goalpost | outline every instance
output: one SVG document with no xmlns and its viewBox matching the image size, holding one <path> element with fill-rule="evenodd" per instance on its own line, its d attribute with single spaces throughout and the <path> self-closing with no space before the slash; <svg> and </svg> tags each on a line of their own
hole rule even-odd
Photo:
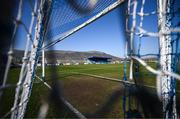
<svg viewBox="0 0 180 119">
<path fill-rule="evenodd" d="M 176 63 L 173 60 L 173 55 L 172 57 L 173 51 L 173 46 L 171 42 L 173 41 L 172 36 L 171 38 L 170 34 L 165 34 L 171 30 L 171 20 L 173 16 L 172 15 L 172 10 L 171 5 L 173 5 L 173 0 L 159 0 L 158 2 L 158 6 L 156 7 L 159 7 L 158 12 L 159 12 L 158 19 L 159 35 L 160 53 L 160 62 L 161 70 L 164 71 L 174 72 L 174 66 L 172 66 Z M 176 103 L 176 82 L 174 78 L 170 76 L 163 75 L 161 76 L 160 77 L 161 96 L 163 103 L 163 110 L 165 114 L 164 117 L 167 118 L 177 118 Z"/>
</svg>

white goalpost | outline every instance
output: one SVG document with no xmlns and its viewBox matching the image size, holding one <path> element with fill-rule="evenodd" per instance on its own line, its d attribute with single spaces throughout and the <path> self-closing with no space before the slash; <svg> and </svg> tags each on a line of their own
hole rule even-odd
<svg viewBox="0 0 180 119">
<path fill-rule="evenodd" d="M 173 54 L 172 48 L 173 50 L 173 46 L 171 43 L 173 39 L 172 38 L 170 35 L 163 35 L 167 32 L 170 31 L 171 25 L 172 14 L 170 13 L 172 12 L 171 8 L 172 2 L 174 0 L 159 0 L 158 3 L 158 10 L 159 14 L 158 17 L 158 21 L 159 33 L 161 33 L 163 34 L 159 36 L 160 52 L 160 62 L 161 70 L 164 71 L 174 72 L 173 65 L 171 64 L 174 64 L 173 59 L 172 52 Z M 175 80 L 173 77 L 164 75 L 165 76 L 160 76 L 160 82 L 161 94 L 161 98 L 163 102 L 163 110 L 165 114 L 164 117 L 167 118 L 177 118 L 176 103 L 176 91 Z"/>
</svg>

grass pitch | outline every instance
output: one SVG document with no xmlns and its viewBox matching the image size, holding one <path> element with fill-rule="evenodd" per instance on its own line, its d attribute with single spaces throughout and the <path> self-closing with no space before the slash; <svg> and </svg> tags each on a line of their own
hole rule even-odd
<svg viewBox="0 0 180 119">
<path fill-rule="evenodd" d="M 69 101 L 74 107 L 87 116 L 91 117 L 91 115 L 95 115 L 97 112 L 101 112 L 101 117 L 108 118 L 123 118 L 123 114 L 122 101 L 123 96 L 121 95 L 117 96 L 114 98 L 111 97 L 117 92 L 122 90 L 123 84 L 121 83 L 105 80 L 99 80 L 99 78 L 78 74 L 79 73 L 83 73 L 90 74 L 107 77 L 114 78 L 121 80 L 123 79 L 123 64 L 110 64 L 98 65 L 93 64 L 91 65 L 73 65 L 67 66 L 47 67 L 46 70 L 46 79 L 45 77 L 47 83 L 51 84 L 53 80 L 51 75 L 52 71 L 56 71 L 57 77 L 56 77 L 61 83 L 62 94 L 64 95 L 65 99 Z M 45 101 L 49 103 L 49 108 L 47 116 L 48 118 L 55 117 L 59 118 L 60 117 L 66 118 L 75 117 L 70 111 L 64 107 L 64 109 L 60 111 L 58 106 L 54 104 L 50 96 L 51 92 L 46 86 L 39 81 L 39 79 L 35 78 L 34 84 L 31 96 L 29 101 L 28 106 L 25 117 L 30 118 L 37 117 L 39 109 L 41 104 Z M 3 100 L 4 103 L 0 111 L 1 118 L 6 112 L 8 112 L 12 106 L 14 98 L 14 88 L 4 90 Z M 140 67 L 140 73 L 134 75 L 139 75 L 139 79 L 143 85 L 155 86 L 155 78 L 157 77 L 142 67 Z M 10 72 L 8 83 L 16 83 L 18 79 L 20 69 L 12 69 Z M 41 77 L 41 70 L 39 67 L 37 70 L 37 75 Z M 105 104 L 109 104 L 107 109 L 103 112 L 100 110 L 105 107 Z M 155 64 L 151 63 L 150 65 L 155 68 L 156 68 Z M 135 106 L 132 102 L 132 108 L 135 108 Z M 127 74 L 129 73 L 129 69 L 127 69 Z"/>
</svg>

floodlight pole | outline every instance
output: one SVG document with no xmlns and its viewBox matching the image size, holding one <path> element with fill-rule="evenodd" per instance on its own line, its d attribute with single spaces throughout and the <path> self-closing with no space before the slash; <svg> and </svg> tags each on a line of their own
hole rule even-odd
<svg viewBox="0 0 180 119">
<path fill-rule="evenodd" d="M 171 25 L 171 21 L 172 15 L 170 14 L 171 12 L 171 4 L 173 0 L 158 0 L 158 6 L 157 4 L 158 14 L 158 22 L 159 34 L 160 54 L 160 65 L 161 71 L 166 71 L 173 72 L 173 56 L 170 54 L 173 53 L 172 49 L 173 45 L 171 43 L 172 39 L 170 34 L 166 35 L 165 34 L 166 32 L 170 30 Z M 163 105 L 164 118 L 177 118 L 176 107 L 176 89 L 175 80 L 173 77 L 166 75 L 161 75 L 160 77 L 160 81 L 161 97 Z"/>
</svg>

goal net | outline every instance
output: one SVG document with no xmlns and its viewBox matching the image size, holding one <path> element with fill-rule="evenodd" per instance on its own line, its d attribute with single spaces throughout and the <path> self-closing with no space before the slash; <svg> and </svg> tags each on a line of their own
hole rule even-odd
<svg viewBox="0 0 180 119">
<path fill-rule="evenodd" d="M 123 83 L 132 84 L 138 87 L 143 87 L 145 83 L 142 79 L 150 80 L 153 78 L 154 83 L 152 85 L 156 88 L 159 99 L 162 103 L 163 113 L 164 118 L 178 118 L 176 102 L 176 80 L 180 80 L 179 69 L 179 38 L 180 34 L 179 7 L 180 4 L 178 0 L 97 0 L 21 0 L 17 0 L 10 12 L 12 17 L 10 20 L 13 24 L 12 31 L 10 30 L 10 34 L 8 49 L 1 53 L 5 66 L 2 70 L 3 74 L 3 78 L 0 83 L 0 100 L 1 104 L 7 99 L 8 94 L 14 97 L 12 101 L 8 101 L 12 104 L 8 110 L 3 110 L 1 114 L 3 118 L 11 117 L 12 118 L 24 118 L 31 95 L 35 78 L 39 79 L 42 83 L 44 85 L 53 92 L 57 92 L 54 98 L 60 100 L 79 118 L 87 118 L 60 95 L 60 86 L 57 82 L 57 72 L 55 69 L 49 73 L 51 73 L 52 85 L 50 85 L 44 80 L 45 74 L 45 51 L 53 49 L 53 46 L 65 39 L 106 14 L 119 7 L 125 7 L 126 14 L 124 19 L 125 31 L 124 47 L 125 45 L 124 72 L 126 72 L 129 68 L 129 74 L 125 73 Z M 23 47 L 23 59 L 21 60 L 12 54 L 16 51 L 14 46 L 18 44 Z M 38 117 L 46 117 L 48 109 L 48 103 L 43 103 L 40 107 Z M 37 72 L 38 61 L 41 61 L 42 65 L 42 77 L 39 77 Z M 21 71 L 16 71 L 13 67 L 21 67 Z M 7 89 L 12 89 L 13 94 L 8 93 Z M 19 74 L 17 79 L 12 75 Z M 151 47 L 147 46 L 147 43 L 155 46 Z M 150 79 L 147 78 L 147 75 L 150 75 Z M 114 79 L 108 79 L 111 80 L 117 81 Z M 128 67 L 125 65 L 129 63 Z M 145 68 L 148 71 L 144 71 Z M 8 6 L 9 3 L 5 4 Z"/>
</svg>

